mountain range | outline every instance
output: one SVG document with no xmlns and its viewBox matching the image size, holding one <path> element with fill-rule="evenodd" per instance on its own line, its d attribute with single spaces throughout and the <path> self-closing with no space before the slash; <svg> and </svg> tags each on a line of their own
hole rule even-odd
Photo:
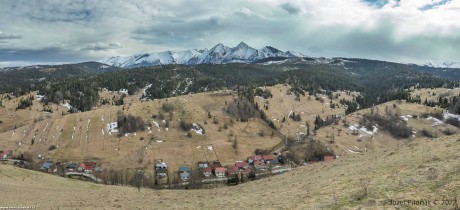
<svg viewBox="0 0 460 210">
<path fill-rule="evenodd" d="M 146 66 L 155 66 L 171 64 L 185 64 L 189 65 L 200 64 L 214 64 L 237 63 L 251 63 L 263 59 L 277 57 L 293 58 L 300 57 L 305 57 L 303 54 L 295 52 L 289 51 L 284 52 L 273 47 L 267 46 L 261 49 L 256 49 L 249 46 L 246 43 L 242 42 L 235 47 L 231 48 L 222 44 L 218 44 L 210 49 L 199 49 L 180 51 L 169 51 L 149 53 L 137 54 L 125 57 L 117 56 L 106 59 L 98 62 L 117 67 L 130 68 Z"/>
<path fill-rule="evenodd" d="M 428 63 L 424 64 L 424 66 L 436 68 L 460 68 L 460 62 L 448 61 L 429 61 Z"/>
</svg>

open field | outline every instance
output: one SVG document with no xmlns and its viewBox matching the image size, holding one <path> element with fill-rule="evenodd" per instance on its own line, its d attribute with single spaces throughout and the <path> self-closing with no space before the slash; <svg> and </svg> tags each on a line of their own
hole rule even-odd
<svg viewBox="0 0 460 210">
<path fill-rule="evenodd" d="M 158 190 L 142 189 L 139 193 L 136 188 L 101 185 L 58 177 L 38 172 L 30 171 L 10 166 L 0 165 L 0 187 L 2 191 L 0 202 L 1 206 L 32 206 L 38 209 L 177 209 L 185 208 L 196 209 L 224 208 L 229 209 L 395 209 L 454 209 L 456 205 L 433 205 L 434 201 L 459 199 L 460 179 L 460 157 L 458 153 L 460 146 L 460 134 L 433 139 L 417 138 L 398 146 L 392 151 L 381 151 L 348 156 L 329 162 L 325 162 L 297 168 L 290 172 L 280 175 L 231 187 L 202 190 Z M 431 202 L 429 206 L 389 205 L 384 203 L 389 199 L 398 200 L 412 199 L 416 200 L 425 199 Z"/>
</svg>

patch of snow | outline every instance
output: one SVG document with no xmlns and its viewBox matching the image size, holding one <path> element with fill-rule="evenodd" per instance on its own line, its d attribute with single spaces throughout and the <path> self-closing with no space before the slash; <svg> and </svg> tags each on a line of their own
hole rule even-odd
<svg viewBox="0 0 460 210">
<path fill-rule="evenodd" d="M 359 154 L 361 152 L 357 152 L 350 149 L 348 149 L 348 151 L 354 154 Z"/>
<path fill-rule="evenodd" d="M 122 90 L 121 88 L 118 92 L 121 94 L 129 95 L 128 92 L 128 90 L 123 88 Z"/>
<path fill-rule="evenodd" d="M 411 118 L 413 118 L 412 115 L 407 115 L 403 116 L 400 116 L 401 119 L 405 121 L 407 121 Z"/>
<path fill-rule="evenodd" d="M 435 126 L 443 124 L 443 121 L 440 120 L 436 118 L 429 116 L 431 117 L 429 117 L 425 119 L 433 121 L 433 126 Z"/>
<path fill-rule="evenodd" d="M 190 130 L 195 132 L 196 134 L 203 135 L 203 129 L 198 125 L 194 123 L 192 128 Z"/>
<path fill-rule="evenodd" d="M 212 145 L 208 145 L 207 149 L 208 147 L 208 150 L 212 151 L 213 150 L 213 146 Z"/>
<path fill-rule="evenodd" d="M 458 115 L 450 113 L 446 112 L 448 113 L 444 113 L 444 117 L 443 115 L 444 120 L 448 119 L 449 118 L 455 118 L 459 120 L 460 120 L 460 115 Z"/>
<path fill-rule="evenodd" d="M 40 101 L 46 96 L 44 95 L 38 95 L 37 93 L 36 98 L 39 102 Z"/>
<path fill-rule="evenodd" d="M 118 130 L 118 126 L 117 122 L 110 122 L 112 123 L 108 123 L 107 126 L 107 131 L 109 134 L 110 136 L 111 134 L 112 133 L 120 132 Z"/>
<path fill-rule="evenodd" d="M 73 108 L 72 107 L 68 102 L 65 102 L 65 103 L 61 105 L 65 107 L 69 110 Z"/>
</svg>

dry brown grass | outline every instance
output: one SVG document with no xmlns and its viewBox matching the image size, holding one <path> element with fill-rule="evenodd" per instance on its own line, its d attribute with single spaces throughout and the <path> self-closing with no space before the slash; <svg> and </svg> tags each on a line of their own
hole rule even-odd
<svg viewBox="0 0 460 210">
<path fill-rule="evenodd" d="M 325 162 L 297 168 L 285 174 L 236 186 L 205 190 L 158 190 L 142 189 L 139 193 L 136 188 L 100 185 L 57 177 L 42 173 L 0 165 L 0 187 L 2 191 L 0 202 L 3 206 L 13 205 L 32 206 L 42 209 L 176 209 L 182 208 L 199 209 L 223 208 L 228 209 L 390 209 L 396 208 L 411 209 L 451 209 L 455 206 L 388 206 L 383 203 L 389 199 L 399 200 L 410 199 L 426 199 L 430 201 L 455 198 L 460 188 L 460 168 L 458 151 L 460 147 L 459 134 L 454 136 L 438 138 L 434 141 L 430 139 L 418 138 L 399 146 L 393 151 L 382 151 L 353 156 L 349 156 L 330 162 Z"/>
</svg>

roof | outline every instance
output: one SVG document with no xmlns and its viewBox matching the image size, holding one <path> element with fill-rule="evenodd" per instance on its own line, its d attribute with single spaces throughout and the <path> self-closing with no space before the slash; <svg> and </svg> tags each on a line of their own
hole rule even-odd
<svg viewBox="0 0 460 210">
<path fill-rule="evenodd" d="M 202 172 L 211 172 L 212 171 L 211 167 L 205 167 L 207 168 L 204 168 L 203 167 Z"/>
<path fill-rule="evenodd" d="M 222 167 L 219 167 L 215 169 L 215 172 L 218 173 L 224 173 L 228 170 L 227 169 Z"/>
<path fill-rule="evenodd" d="M 257 160 L 255 161 L 254 162 L 254 166 L 263 166 L 266 165 L 262 162 L 258 160 Z"/>
<path fill-rule="evenodd" d="M 255 156 L 250 156 L 246 159 L 250 160 L 248 159 L 253 160 L 262 160 L 262 156 L 260 155 L 253 155 Z"/>
<path fill-rule="evenodd" d="M 74 168 L 78 167 L 78 164 L 74 162 L 71 162 L 67 163 L 66 167 L 69 168 Z"/>
<path fill-rule="evenodd" d="M 278 159 L 272 159 L 274 160 L 270 160 L 270 164 L 279 164 L 279 163 Z"/>
<path fill-rule="evenodd" d="M 167 169 L 165 168 L 158 168 L 157 170 L 156 168 L 156 173 L 166 173 L 167 171 Z"/>
<path fill-rule="evenodd" d="M 180 166 L 178 171 L 183 172 L 189 172 L 190 171 L 190 167 L 188 166 Z"/>
<path fill-rule="evenodd" d="M 251 171 L 252 173 L 252 169 L 253 168 L 249 167 L 241 173 L 244 175 L 246 175 L 250 173 Z"/>
<path fill-rule="evenodd" d="M 324 160 L 327 161 L 334 160 L 334 156 L 324 156 Z"/>
<path fill-rule="evenodd" d="M 48 169 L 52 167 L 53 166 L 53 162 L 46 162 L 44 163 L 43 163 L 41 168 Z"/>
<path fill-rule="evenodd" d="M 264 155 L 263 154 L 262 159 L 268 161 L 266 160 L 270 160 L 274 159 L 274 157 L 270 155 Z"/>
<path fill-rule="evenodd" d="M 240 161 L 242 162 L 236 162 L 234 166 L 237 166 L 235 167 L 240 168 L 248 166 L 248 163 L 244 162 Z"/>
</svg>

